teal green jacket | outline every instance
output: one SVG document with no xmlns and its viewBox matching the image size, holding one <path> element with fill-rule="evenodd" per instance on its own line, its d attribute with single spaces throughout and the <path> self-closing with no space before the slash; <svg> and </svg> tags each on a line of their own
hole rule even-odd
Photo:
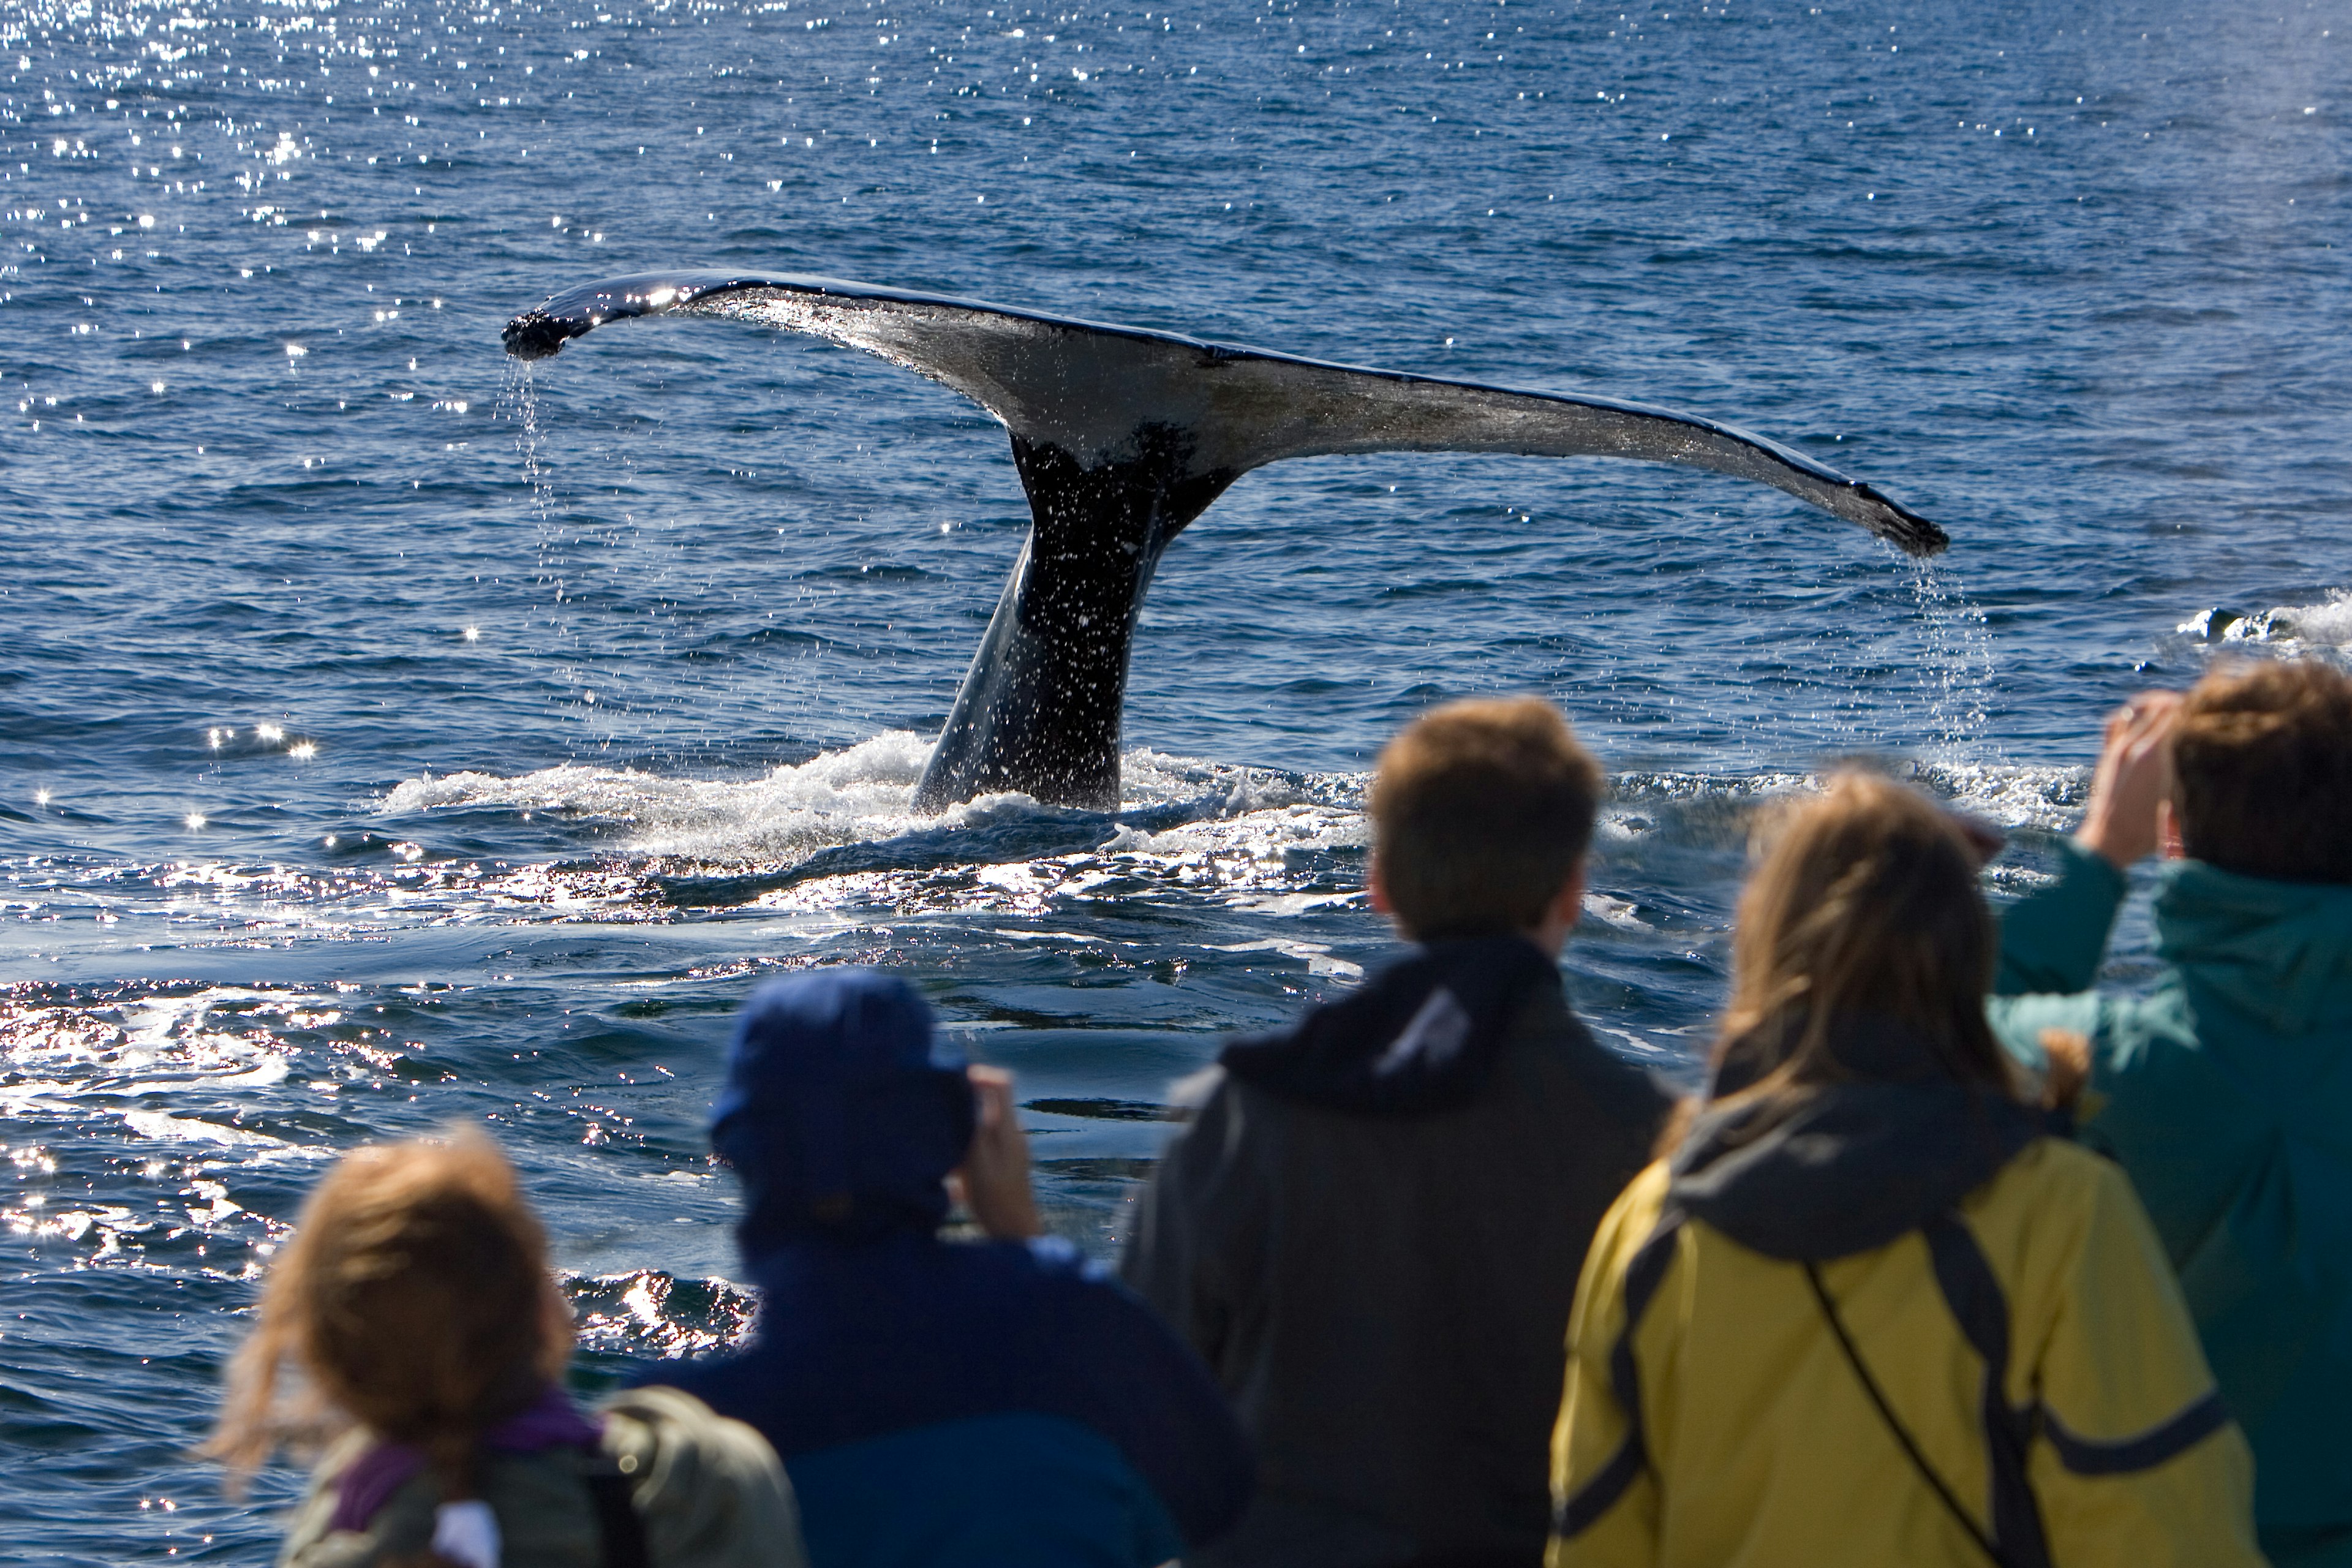
<svg viewBox="0 0 2352 1568">
<path fill-rule="evenodd" d="M 2091 991 L 2126 883 L 2115 867 L 2068 842 L 2059 880 L 2025 897 L 2006 913 L 1991 1021 L 2011 1052 L 2038 1066 L 2041 1031 L 2056 1026 L 2090 1037 L 2094 1068 L 2082 1114 L 2082 1140 L 2115 1158 L 2131 1177 L 2174 1264 L 2224 1400 L 2249 1438 L 2256 1459 L 2256 1518 L 2264 1552 L 2282 1568 L 2352 1568 L 2352 887 L 2255 879 L 2187 859 L 2161 867 L 2154 910 L 2161 969 L 2150 994 L 2132 998 Z"/>
</svg>

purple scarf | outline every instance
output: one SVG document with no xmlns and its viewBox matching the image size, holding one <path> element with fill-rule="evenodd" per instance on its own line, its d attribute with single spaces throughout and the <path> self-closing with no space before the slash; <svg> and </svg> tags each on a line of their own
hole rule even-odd
<svg viewBox="0 0 2352 1568">
<path fill-rule="evenodd" d="M 368 1449 L 342 1471 L 337 1481 L 338 1500 L 330 1528 L 336 1531 L 364 1531 L 372 1519 L 403 1486 L 426 1468 L 426 1455 L 412 1445 L 382 1441 Z M 562 1388 L 551 1384 L 532 1405 L 484 1432 L 479 1442 L 484 1448 L 502 1453 L 529 1454 L 557 1447 L 593 1448 L 602 1437 L 602 1423 L 583 1416 Z"/>
</svg>

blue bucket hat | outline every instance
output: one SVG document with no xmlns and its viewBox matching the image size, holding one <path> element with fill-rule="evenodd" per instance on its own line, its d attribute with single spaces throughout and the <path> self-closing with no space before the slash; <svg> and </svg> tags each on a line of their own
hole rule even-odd
<svg viewBox="0 0 2352 1568">
<path fill-rule="evenodd" d="M 754 992 L 737 1020 L 724 1090 L 712 1109 L 711 1144 L 739 1172 L 747 1202 L 738 1236 L 747 1255 L 810 1237 L 863 1240 L 900 1229 L 934 1230 L 948 1212 L 942 1179 L 964 1159 L 975 1129 L 975 1103 L 961 1053 L 936 1037 L 930 1008 L 910 986 L 894 975 L 869 969 L 832 968 L 772 982 Z"/>
</svg>

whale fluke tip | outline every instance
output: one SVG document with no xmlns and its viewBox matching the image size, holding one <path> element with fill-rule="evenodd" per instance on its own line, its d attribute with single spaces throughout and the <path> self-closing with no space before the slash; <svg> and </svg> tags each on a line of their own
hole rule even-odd
<svg viewBox="0 0 2352 1568">
<path fill-rule="evenodd" d="M 1941 552 L 1950 544 L 1949 535 L 1940 525 L 1889 499 L 1868 483 L 1855 483 L 1854 492 L 1869 504 L 1869 514 L 1859 519 L 1869 530 L 1915 558 L 1927 558 Z"/>
<path fill-rule="evenodd" d="M 1949 534 L 1938 525 L 1926 519 L 1913 515 L 1906 519 L 1907 526 L 1903 532 L 1889 535 L 1894 542 L 1907 554 L 1916 558 L 1927 558 L 1943 552 L 1950 543 Z"/>
<path fill-rule="evenodd" d="M 509 354 L 528 361 L 551 357 L 559 352 L 563 342 L 588 331 L 587 322 L 551 316 L 542 310 L 535 309 L 514 317 L 503 331 L 502 341 Z"/>
</svg>

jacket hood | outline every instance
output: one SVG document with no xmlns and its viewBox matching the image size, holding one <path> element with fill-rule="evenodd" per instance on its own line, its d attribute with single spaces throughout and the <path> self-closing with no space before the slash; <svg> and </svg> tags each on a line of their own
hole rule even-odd
<svg viewBox="0 0 2352 1568">
<path fill-rule="evenodd" d="M 866 1239 L 898 1230 L 935 1230 L 948 1211 L 943 1179 L 963 1158 L 974 1131 L 975 1108 L 962 1054 L 936 1039 L 929 1008 L 905 982 L 877 971 L 840 967 L 776 981 L 755 991 L 738 1019 L 723 1090 L 712 1111 L 711 1144 L 735 1168 L 744 1185 L 747 1210 L 738 1233 L 745 1253 L 755 1254 L 799 1238 Z"/>
<path fill-rule="evenodd" d="M 2352 886 L 2265 879 L 2231 873 L 2197 860 L 2177 860 L 2161 867 L 2155 909 L 2160 956 L 2234 1009 L 2276 1034 L 2293 1036 L 2325 1028 L 2352 1028 Z"/>
<path fill-rule="evenodd" d="M 1467 1102 L 1484 1082 L 1519 1010 L 1545 987 L 1557 996 L 1562 987 L 1557 964 L 1523 936 L 1504 935 L 1434 942 L 1384 969 L 1356 992 L 1311 1010 L 1289 1031 L 1234 1041 L 1224 1048 L 1219 1060 L 1232 1077 L 1289 1099 L 1350 1111 L 1412 1114 L 1452 1109 Z"/>
<path fill-rule="evenodd" d="M 1979 1187 L 2045 1129 L 2044 1114 L 1948 1076 L 1928 1042 L 1896 1026 L 1881 1022 L 1847 1030 L 1832 1040 L 1832 1051 L 1856 1078 L 1819 1087 L 1786 1110 L 1760 1102 L 1715 1102 L 1703 1111 L 1671 1162 L 1670 1202 L 1750 1249 L 1779 1259 L 1821 1261 L 1877 1249 L 1916 1228 Z M 1747 1085 L 1717 1083 L 1718 1097 Z"/>
</svg>

